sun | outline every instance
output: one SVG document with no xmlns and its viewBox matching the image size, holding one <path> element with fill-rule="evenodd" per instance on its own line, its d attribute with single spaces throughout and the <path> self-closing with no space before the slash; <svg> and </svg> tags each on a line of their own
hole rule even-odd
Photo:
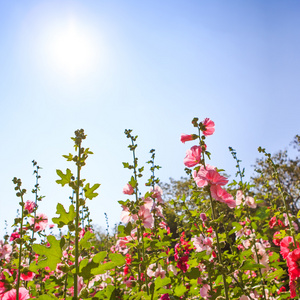
<svg viewBox="0 0 300 300">
<path fill-rule="evenodd" d="M 54 68 L 66 75 L 73 77 L 78 75 L 89 71 L 93 65 L 95 60 L 95 47 L 90 36 L 87 31 L 85 31 L 74 21 L 69 21 L 64 27 L 60 28 L 56 28 L 55 32 L 51 35 L 47 42 L 48 46 L 48 52 L 50 59 L 49 63 L 51 64 L 52 68 Z"/>
</svg>

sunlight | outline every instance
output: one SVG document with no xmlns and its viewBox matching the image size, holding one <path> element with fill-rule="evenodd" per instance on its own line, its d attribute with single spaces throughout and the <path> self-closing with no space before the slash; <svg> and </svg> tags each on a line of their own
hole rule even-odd
<svg viewBox="0 0 300 300">
<path fill-rule="evenodd" d="M 50 63 L 52 67 L 65 74 L 69 76 L 74 77 L 82 73 L 88 72 L 94 64 L 95 54 L 95 47 L 92 42 L 92 40 L 88 33 L 78 26 L 74 21 L 70 21 L 65 28 L 59 29 L 59 31 L 56 27 L 57 32 L 53 33 L 47 43 L 50 57 Z"/>
</svg>

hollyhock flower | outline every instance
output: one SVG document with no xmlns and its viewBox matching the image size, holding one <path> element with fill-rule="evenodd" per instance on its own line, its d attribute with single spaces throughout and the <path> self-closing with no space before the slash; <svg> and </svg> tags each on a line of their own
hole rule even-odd
<svg viewBox="0 0 300 300">
<path fill-rule="evenodd" d="M 294 245 L 293 237 L 289 236 L 285 237 L 284 237 L 280 243 L 280 252 L 284 259 L 286 259 L 290 252 L 294 250 L 292 249 L 295 248 L 295 243 Z M 299 247 L 299 243 L 297 241 L 297 247 Z"/>
<path fill-rule="evenodd" d="M 273 236 L 273 242 L 276 246 L 280 246 L 280 243 L 282 239 L 277 236 L 280 236 L 281 232 L 280 234 L 280 231 L 276 231 Z"/>
<path fill-rule="evenodd" d="M 134 219 L 133 215 L 132 215 L 127 206 L 122 205 L 123 211 L 121 213 L 121 217 L 120 215 L 121 222 L 125 223 L 125 224 L 129 222 L 132 222 Z"/>
<path fill-rule="evenodd" d="M 200 293 L 201 297 L 204 297 L 202 298 L 206 299 L 210 298 L 209 292 L 210 290 L 210 286 L 208 284 L 204 284 L 200 289 Z"/>
<path fill-rule="evenodd" d="M 128 195 L 132 195 L 134 192 L 134 190 L 132 186 L 128 183 L 123 187 L 123 193 Z"/>
<path fill-rule="evenodd" d="M 249 300 L 250 298 L 248 296 L 242 295 L 239 300 Z"/>
<path fill-rule="evenodd" d="M 287 256 L 287 262 L 289 274 L 290 280 L 295 280 L 300 277 L 300 268 L 299 264 L 300 260 L 300 249 L 298 248 L 294 250 Z"/>
<path fill-rule="evenodd" d="M 195 237 L 191 239 L 195 248 L 195 252 L 199 252 L 206 251 L 206 255 L 210 255 L 211 254 L 213 249 L 212 250 L 213 239 L 209 237 L 201 236 L 199 237 Z"/>
<path fill-rule="evenodd" d="M 289 223 L 288 218 L 286 213 L 283 213 L 283 215 L 285 219 L 284 225 L 287 227 L 289 226 Z M 293 221 L 292 220 L 292 224 L 296 232 L 297 231 L 298 231 L 299 228 L 297 224 Z M 293 217 L 291 216 L 293 215 L 289 214 L 290 217 Z"/>
<path fill-rule="evenodd" d="M 164 294 L 158 299 L 161 300 L 170 300 L 169 294 Z"/>
<path fill-rule="evenodd" d="M 16 289 L 13 289 L 5 293 L 4 294 L 2 298 L 2 300 L 15 300 L 16 298 Z M 28 290 L 23 287 L 22 287 L 20 288 L 19 289 L 19 300 L 25 300 L 30 298 Z"/>
<path fill-rule="evenodd" d="M 194 134 L 189 134 L 191 135 L 185 134 L 181 134 L 181 138 L 180 139 L 182 143 L 184 143 L 188 141 L 195 140 L 198 136 Z"/>
<path fill-rule="evenodd" d="M 234 208 L 236 207 L 236 203 L 232 195 L 228 193 L 225 189 L 222 189 L 220 185 L 211 185 L 210 189 L 212 197 L 216 200 L 224 203 L 227 204 L 229 208 Z"/>
<path fill-rule="evenodd" d="M 36 274 L 30 271 L 25 272 L 27 273 L 21 273 L 20 278 L 25 281 L 30 281 L 34 279 L 32 278 L 34 278 Z"/>
<path fill-rule="evenodd" d="M 139 211 L 138 214 L 139 217 L 138 217 L 135 215 L 133 216 L 135 221 L 138 219 L 142 220 L 143 224 L 145 228 L 153 228 L 154 224 L 154 220 L 153 216 L 150 211 L 149 209 L 144 206 L 141 206 Z"/>
<path fill-rule="evenodd" d="M 200 213 L 200 217 L 203 222 L 205 222 L 207 219 L 207 217 L 205 213 Z"/>
<path fill-rule="evenodd" d="M 0 241 L 0 259 L 8 259 L 12 251 L 12 246 L 8 244 L 3 244 L 3 241 Z"/>
<path fill-rule="evenodd" d="M 228 179 L 217 172 L 216 168 L 208 164 L 205 167 L 202 165 L 197 173 L 197 171 L 193 171 L 193 177 L 196 183 L 199 187 L 203 187 L 209 185 L 207 184 L 216 185 L 220 185 L 222 186 L 227 184 L 228 183 Z"/>
<path fill-rule="evenodd" d="M 152 186 L 151 188 L 150 186 L 150 192 L 152 192 L 152 193 L 151 197 L 155 199 L 157 203 L 163 203 L 162 197 L 163 191 L 158 185 L 155 185 L 153 190 Z"/>
<path fill-rule="evenodd" d="M 269 225 L 270 229 L 273 229 L 277 222 L 276 217 L 275 216 L 271 218 L 269 222 Z"/>
<path fill-rule="evenodd" d="M 242 191 L 240 190 L 238 190 L 236 194 L 236 205 L 239 206 L 244 203 L 244 205 L 246 205 L 251 208 L 256 208 L 257 206 L 257 205 L 254 198 L 249 196 L 246 197 L 244 196 Z"/>
<path fill-rule="evenodd" d="M 48 224 L 48 218 L 45 214 L 41 213 L 38 213 L 35 220 L 35 224 L 34 222 L 34 218 L 31 218 L 29 221 L 30 225 L 36 224 L 34 226 L 34 231 L 40 231 L 45 230 Z"/>
<path fill-rule="evenodd" d="M 204 129 L 203 133 L 206 137 L 207 136 L 212 135 L 215 131 L 215 123 L 211 120 L 208 118 L 204 118 L 206 119 L 202 122 L 205 127 L 205 131 Z"/>
<path fill-rule="evenodd" d="M 168 265 L 167 269 L 169 273 L 170 272 L 171 272 L 176 276 L 178 272 L 177 271 L 174 265 Z"/>
<path fill-rule="evenodd" d="M 24 209 L 28 211 L 28 213 L 32 213 L 34 209 L 36 206 L 36 205 L 33 201 L 27 200 L 24 206 Z"/>
<path fill-rule="evenodd" d="M 17 232 L 13 232 L 10 237 L 9 241 L 13 241 L 18 238 L 20 238 L 20 234 Z"/>
<path fill-rule="evenodd" d="M 202 150 L 201 146 L 193 146 L 192 148 L 187 150 L 186 152 L 186 156 L 184 159 L 184 165 L 188 167 L 192 167 L 200 163 L 201 158 L 201 154 Z"/>
</svg>

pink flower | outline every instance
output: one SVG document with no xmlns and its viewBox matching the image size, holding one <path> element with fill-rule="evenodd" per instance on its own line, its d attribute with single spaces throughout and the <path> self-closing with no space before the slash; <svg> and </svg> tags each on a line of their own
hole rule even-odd
<svg viewBox="0 0 300 300">
<path fill-rule="evenodd" d="M 15 239 L 20 238 L 20 234 L 17 232 L 13 232 L 10 237 L 10 241 L 14 241 Z"/>
<path fill-rule="evenodd" d="M 34 226 L 34 231 L 40 231 L 45 230 L 48 224 L 48 218 L 45 214 L 41 213 L 38 213 L 34 224 L 34 218 L 30 219 L 29 221 L 30 225 L 36 224 Z"/>
<path fill-rule="evenodd" d="M 131 195 L 135 192 L 134 191 L 133 187 L 129 184 L 128 183 L 124 186 L 123 191 L 123 193 L 129 195 Z"/>
<path fill-rule="evenodd" d="M 192 167 L 200 163 L 201 158 L 201 154 L 202 150 L 201 146 L 193 146 L 191 149 L 187 150 L 186 155 L 185 159 L 184 157 L 184 162 L 185 166 L 190 167 Z"/>
<path fill-rule="evenodd" d="M 185 143 L 187 141 L 195 140 L 198 136 L 194 134 L 189 135 L 187 134 L 181 134 L 181 138 L 180 139 L 182 143 Z"/>
<path fill-rule="evenodd" d="M 12 251 L 12 246 L 8 244 L 3 244 L 3 242 L 1 239 L 0 244 L 0 259 L 8 259 Z"/>
<path fill-rule="evenodd" d="M 123 205 L 122 204 L 123 211 L 121 213 L 121 217 L 120 215 L 121 222 L 125 223 L 125 224 L 129 222 L 132 222 L 134 219 L 133 215 L 131 213 L 128 208 L 129 207 L 127 207 Z"/>
<path fill-rule="evenodd" d="M 20 276 L 21 279 L 25 281 L 30 281 L 35 277 L 35 273 L 34 273 L 30 271 L 28 271 L 25 275 L 23 272 Z"/>
<path fill-rule="evenodd" d="M 13 289 L 5 293 L 4 294 L 2 298 L 2 300 L 15 300 L 16 298 L 16 289 Z M 25 300 L 30 298 L 28 290 L 23 287 L 22 287 L 20 288 L 19 289 L 19 300 Z"/>
<path fill-rule="evenodd" d="M 37 205 L 33 202 L 29 200 L 27 201 L 26 202 L 24 206 L 24 209 L 28 211 L 28 213 L 32 213 L 34 209 L 36 206 Z"/>
<path fill-rule="evenodd" d="M 211 287 L 207 284 L 204 284 L 200 289 L 200 293 L 201 297 L 205 298 L 203 299 L 207 299 L 211 296 L 209 294 L 210 288 Z"/>
<path fill-rule="evenodd" d="M 212 197 L 216 200 L 224 203 L 227 204 L 229 208 L 234 208 L 236 207 L 236 203 L 232 195 L 228 193 L 225 189 L 222 189 L 220 185 L 211 185 L 210 189 Z"/>
<path fill-rule="evenodd" d="M 150 192 L 152 192 L 152 198 L 155 198 L 156 199 L 158 203 L 162 203 L 163 202 L 162 198 L 163 190 L 157 185 L 155 185 L 153 190 L 152 186 L 150 189 Z"/>
<path fill-rule="evenodd" d="M 138 214 L 140 220 L 141 220 L 145 228 L 153 228 L 154 224 L 154 219 L 149 209 L 144 206 L 141 206 L 139 211 Z M 139 218 L 136 215 L 132 216 L 134 217 L 135 221 Z"/>
<path fill-rule="evenodd" d="M 212 135 L 214 133 L 215 129 L 215 123 L 211 120 L 208 118 L 207 118 L 202 122 L 205 127 L 205 131 L 204 129 L 203 133 L 205 136 Z"/>
<path fill-rule="evenodd" d="M 193 173 L 193 177 L 196 183 L 199 187 L 203 187 L 209 185 L 207 184 L 216 185 L 225 185 L 228 183 L 228 179 L 217 172 L 216 168 L 208 164 L 204 167 L 203 165 L 201 166 L 199 171 L 194 171 Z"/>
</svg>

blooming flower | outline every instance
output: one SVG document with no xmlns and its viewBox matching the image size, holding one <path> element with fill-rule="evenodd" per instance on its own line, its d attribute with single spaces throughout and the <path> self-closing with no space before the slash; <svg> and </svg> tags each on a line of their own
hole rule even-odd
<svg viewBox="0 0 300 300">
<path fill-rule="evenodd" d="M 203 134 L 206 136 L 208 136 L 213 134 L 215 130 L 215 123 L 211 120 L 208 118 L 207 118 L 202 122 L 205 127 L 205 131 L 204 129 Z"/>
<path fill-rule="evenodd" d="M 185 166 L 190 167 L 192 167 L 200 163 L 201 158 L 201 154 L 202 150 L 201 146 L 194 146 L 192 147 L 186 151 L 186 157 L 184 158 L 184 162 Z"/>
<path fill-rule="evenodd" d="M 205 167 L 202 165 L 197 173 L 197 171 L 193 171 L 193 177 L 196 183 L 199 187 L 203 187 L 209 185 L 207 184 L 216 185 L 225 185 L 228 183 L 228 179 L 217 172 L 216 168 L 208 164 Z"/>
<path fill-rule="evenodd" d="M 28 211 L 28 213 L 32 213 L 34 209 L 36 206 L 36 205 L 33 201 L 27 200 L 24 206 L 24 209 Z"/>
<path fill-rule="evenodd" d="M 41 213 L 38 213 L 34 223 L 34 218 L 31 218 L 29 221 L 30 225 L 36 224 L 34 226 L 34 231 L 40 231 L 45 230 L 48 224 L 48 218 L 45 214 Z"/>
<path fill-rule="evenodd" d="M 212 197 L 216 200 L 224 203 L 227 204 L 229 208 L 234 208 L 236 207 L 236 203 L 232 195 L 228 193 L 225 189 L 222 189 L 220 185 L 211 185 L 210 189 Z"/>
<path fill-rule="evenodd" d="M 13 289 L 5 293 L 4 294 L 2 298 L 2 300 L 15 300 L 16 298 L 16 289 Z M 22 287 L 20 288 L 19 289 L 19 300 L 25 300 L 30 298 L 28 290 L 23 287 Z"/>
<path fill-rule="evenodd" d="M 124 186 L 123 191 L 123 193 L 129 195 L 131 195 L 135 192 L 134 191 L 133 187 L 129 184 L 128 183 Z"/>
<path fill-rule="evenodd" d="M 9 240 L 12 241 L 13 241 L 18 238 L 20 238 L 20 234 L 17 232 L 13 232 L 11 235 Z"/>
</svg>

